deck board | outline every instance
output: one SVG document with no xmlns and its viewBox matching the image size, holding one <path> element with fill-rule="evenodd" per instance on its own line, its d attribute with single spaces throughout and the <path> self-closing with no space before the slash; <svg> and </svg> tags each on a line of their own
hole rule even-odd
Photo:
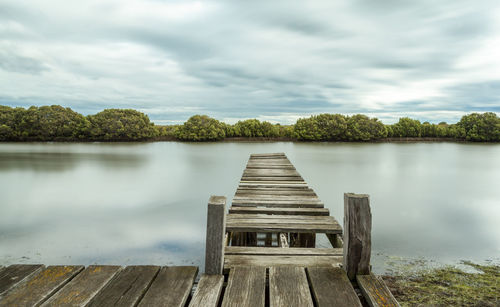
<svg viewBox="0 0 500 307">
<path fill-rule="evenodd" d="M 192 288 L 196 276 L 198 271 L 198 267 L 188 266 L 179 266 L 177 267 L 162 267 L 155 279 L 141 301 L 138 306 L 165 306 L 174 307 L 176 306 L 181 307 L 185 305 Z"/>
<path fill-rule="evenodd" d="M 368 275 L 357 275 L 356 279 L 360 288 L 362 293 L 370 307 L 398 307 L 400 306 L 384 282 L 384 281 L 377 277 L 372 274 Z"/>
<path fill-rule="evenodd" d="M 341 268 L 325 267 L 308 267 L 307 270 L 308 275 L 311 285 L 313 296 L 315 300 L 316 306 L 321 307 L 333 306 L 346 307 L 362 307 L 360 301 L 345 272 Z"/>
<path fill-rule="evenodd" d="M 43 307 L 56 306 L 86 306 L 90 301 L 112 278 L 121 268 L 120 266 L 105 266 L 91 265 L 85 269 L 74 278 L 55 294 L 51 297 L 42 305 Z"/>
<path fill-rule="evenodd" d="M 136 306 L 147 290 L 161 267 L 157 266 L 128 266 L 120 272 L 96 295 L 88 306 L 92 307 L 105 306 Z"/>
<path fill-rule="evenodd" d="M 18 284 L 5 293 L 0 300 L 0 306 L 38 306 L 44 302 L 67 283 L 83 269 L 83 266 L 48 266 L 22 282 Z"/>
<path fill-rule="evenodd" d="M 218 306 L 223 286 L 224 280 L 224 275 L 209 275 L 203 274 L 200 279 L 197 288 L 189 305 L 189 307 L 214 307 Z"/>
<path fill-rule="evenodd" d="M 264 267 L 256 267 L 238 266 L 231 270 L 229 275 L 228 282 L 222 305 L 222 307 L 263 307 L 265 303 L 266 270 Z"/>
<path fill-rule="evenodd" d="M 313 304 L 306 275 L 304 268 L 300 267 L 271 267 L 269 270 L 269 297 L 270 307 L 280 307 L 284 306 L 291 307 L 313 307 Z"/>
<path fill-rule="evenodd" d="M 43 268 L 43 266 L 39 264 L 33 265 L 26 265 L 18 264 L 16 265 L 11 265 L 8 267 L 4 267 L 0 269 L 0 295 L 2 294 L 22 281 L 26 278 L 29 278 L 30 275 L 35 273 Z"/>
</svg>

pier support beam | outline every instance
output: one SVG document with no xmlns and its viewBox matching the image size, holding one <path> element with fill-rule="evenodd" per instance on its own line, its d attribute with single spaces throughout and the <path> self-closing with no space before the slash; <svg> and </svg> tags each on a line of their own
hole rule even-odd
<svg viewBox="0 0 500 307">
<path fill-rule="evenodd" d="M 354 280 L 357 274 L 365 275 L 370 273 L 371 239 L 371 231 L 372 219 L 369 201 L 369 196 L 365 194 L 344 193 L 344 227 L 343 262 L 343 267 L 347 274 L 350 280 Z"/>
<path fill-rule="evenodd" d="M 225 236 L 226 198 L 225 196 L 211 196 L 209 200 L 208 206 L 207 221 L 206 242 L 205 267 L 205 274 L 222 274 L 223 272 Z"/>
</svg>

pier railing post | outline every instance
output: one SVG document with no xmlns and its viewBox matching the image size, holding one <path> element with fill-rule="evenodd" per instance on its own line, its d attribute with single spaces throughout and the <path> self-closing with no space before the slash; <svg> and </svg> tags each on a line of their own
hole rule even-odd
<svg viewBox="0 0 500 307">
<path fill-rule="evenodd" d="M 351 280 L 355 279 L 357 274 L 364 275 L 370 273 L 371 239 L 371 232 L 372 218 L 371 214 L 369 196 L 365 194 L 344 193 L 344 234 L 343 257 L 343 267 L 348 276 Z"/>
<path fill-rule="evenodd" d="M 205 274 L 222 274 L 223 272 L 224 255 L 225 235 L 225 220 L 226 196 L 211 196 L 208 203 L 207 221 L 206 240 L 205 269 Z"/>
</svg>

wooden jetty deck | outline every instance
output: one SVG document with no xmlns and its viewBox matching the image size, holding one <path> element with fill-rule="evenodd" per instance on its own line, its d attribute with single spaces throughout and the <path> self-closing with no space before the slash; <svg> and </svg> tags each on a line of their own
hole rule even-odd
<svg viewBox="0 0 500 307">
<path fill-rule="evenodd" d="M 257 306 L 400 306 L 380 278 L 370 273 L 371 219 L 368 195 L 344 194 L 344 233 L 341 227 L 283 153 L 251 155 L 228 212 L 226 212 L 226 197 L 211 196 L 208 204 L 205 270 L 197 282 L 198 268 L 193 266 L 110 266 L 94 265 L 86 267 L 76 265 L 68 266 L 16 265 L 0 268 L 0 306 L 208 306 Z M 328 248 L 316 248 L 316 234 L 325 234 L 332 246 Z"/>
</svg>

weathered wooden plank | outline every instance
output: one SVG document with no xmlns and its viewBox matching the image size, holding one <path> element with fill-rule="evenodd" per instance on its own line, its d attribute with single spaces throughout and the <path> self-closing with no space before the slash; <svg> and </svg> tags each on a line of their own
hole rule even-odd
<svg viewBox="0 0 500 307">
<path fill-rule="evenodd" d="M 233 202 L 257 201 L 290 201 L 294 202 L 305 201 L 312 201 L 321 202 L 317 196 L 309 195 L 264 195 L 254 194 L 256 195 L 244 196 L 240 196 L 236 195 L 233 199 Z"/>
<path fill-rule="evenodd" d="M 399 304 L 390 291 L 387 287 L 383 280 L 379 277 L 374 276 L 372 273 L 368 275 L 357 275 L 357 281 L 363 295 L 366 300 L 371 307 L 399 307 Z"/>
<path fill-rule="evenodd" d="M 276 169 L 246 169 L 243 173 L 243 177 L 300 177 L 300 175 L 296 170 Z"/>
<path fill-rule="evenodd" d="M 260 182 L 240 182 L 239 184 L 239 188 L 255 188 L 276 189 L 310 189 L 306 182 L 302 182 L 295 181 L 291 182 L 266 182 L 268 183 Z"/>
<path fill-rule="evenodd" d="M 46 301 L 42 306 L 46 307 L 53 306 L 86 306 L 90 301 L 112 278 L 121 268 L 120 266 L 105 266 L 91 265 L 84 270 L 74 278 L 60 290 Z"/>
<path fill-rule="evenodd" d="M 201 277 L 193 297 L 190 302 L 189 307 L 214 307 L 218 306 L 218 304 L 222 290 L 224 279 L 224 275 L 209 275 L 203 274 Z"/>
<path fill-rule="evenodd" d="M 250 247 L 230 246 L 225 248 L 225 255 L 272 255 L 279 256 L 277 255 L 288 256 L 342 256 L 342 248 L 292 248 L 294 247 L 287 248 L 265 247 Z"/>
<path fill-rule="evenodd" d="M 350 280 L 354 280 L 356 275 L 365 275 L 370 273 L 371 239 L 371 222 L 372 220 L 368 195 L 360 194 L 344 193 L 344 225 L 345 229 L 344 238 L 344 258 L 343 267 L 346 272 Z"/>
<path fill-rule="evenodd" d="M 260 266 L 264 267 L 279 266 L 289 266 L 312 267 L 318 266 L 323 267 L 331 267 L 332 265 L 337 266 L 342 263 L 342 256 L 333 256 L 301 255 L 226 255 L 224 267 L 226 271 L 230 268 L 241 266 Z"/>
<path fill-rule="evenodd" d="M 273 176 L 275 177 L 269 176 L 246 176 L 242 176 L 241 181 L 280 181 L 278 182 L 287 181 L 303 181 L 303 178 L 299 176 L 291 177 L 293 176 L 284 177 L 286 176 L 281 177 Z"/>
<path fill-rule="evenodd" d="M 258 214 L 281 215 L 301 215 L 322 216 L 328 216 L 330 211 L 326 208 L 271 208 L 249 207 L 232 207 L 228 210 L 230 214 Z"/>
<path fill-rule="evenodd" d="M 313 304 L 305 271 L 303 267 L 271 267 L 269 270 L 269 301 L 271 307 L 279 307 L 283 306 L 292 307 L 313 307 Z"/>
<path fill-rule="evenodd" d="M 28 279 L 26 279 L 12 288 L 3 295 L 0 301 L 0 306 L 38 306 L 44 302 L 68 282 L 84 268 L 83 266 L 49 266 L 39 271 Z"/>
<path fill-rule="evenodd" d="M 232 269 L 229 274 L 228 283 L 222 305 L 224 307 L 255 307 L 264 306 L 265 302 L 265 294 L 266 272 L 265 268 L 261 267 L 252 267 L 240 266 Z"/>
<path fill-rule="evenodd" d="M 235 194 L 235 195 L 240 197 L 260 195 L 270 195 L 277 196 L 281 195 L 286 196 L 317 196 L 315 192 L 311 190 L 292 190 L 294 189 L 286 190 L 280 190 L 258 189 L 244 189 L 238 188 Z"/>
<path fill-rule="evenodd" d="M 360 301 L 347 276 L 343 270 L 339 268 L 329 267 L 307 267 L 307 271 L 311 286 L 311 288 L 315 302 L 318 307 L 328 306 L 362 307 Z"/>
<path fill-rule="evenodd" d="M 261 205 L 274 205 L 272 204 L 281 205 L 323 205 L 323 203 L 319 200 L 268 200 L 262 199 L 264 200 L 256 199 L 249 199 L 247 200 L 234 200 L 232 201 L 232 205 L 238 204 L 239 205 L 252 205 L 256 206 Z"/>
<path fill-rule="evenodd" d="M 285 224 L 263 223 L 254 223 L 232 222 L 226 224 L 226 230 L 234 232 L 288 232 L 311 233 L 330 233 L 335 234 L 343 232 L 339 225 L 317 224 Z"/>
<path fill-rule="evenodd" d="M 247 168 L 245 169 L 288 169 L 293 170 L 296 168 L 292 165 L 277 165 L 261 164 L 254 163 L 250 164 L 247 164 Z"/>
<path fill-rule="evenodd" d="M 176 267 L 162 267 L 148 290 L 139 304 L 139 306 L 178 306 L 180 307 L 185 305 L 191 291 L 191 289 L 198 271 L 198 267 L 188 266 L 178 266 Z"/>
<path fill-rule="evenodd" d="M 160 268 L 159 266 L 128 266 L 117 274 L 92 300 L 88 307 L 110 306 L 136 306 L 149 287 Z"/>
<path fill-rule="evenodd" d="M 258 153 L 250 154 L 250 157 L 260 157 L 277 156 L 282 156 L 286 157 L 285 153 L 283 152 L 280 152 L 276 153 Z"/>
<path fill-rule="evenodd" d="M 278 223 L 286 223 L 290 222 L 303 223 L 301 222 L 308 223 L 324 223 L 328 224 L 333 223 L 337 223 L 334 217 L 330 216 L 325 216 L 307 215 L 303 216 L 289 215 L 279 215 L 257 214 L 228 214 L 227 217 L 226 222 L 233 220 L 272 220 Z"/>
<path fill-rule="evenodd" d="M 43 268 L 43 266 L 39 264 L 30 265 L 20 264 L 16 264 L 14 265 L 10 265 L 9 267 L 5 267 L 0 270 L 0 295 L 24 280 L 25 278 L 29 278 L 30 276 Z"/>
<path fill-rule="evenodd" d="M 207 220 L 205 260 L 205 273 L 210 274 L 221 274 L 223 269 L 223 251 L 225 243 L 225 217 L 226 197 L 222 196 L 211 196 L 209 200 L 208 207 Z"/>
<path fill-rule="evenodd" d="M 324 205 L 321 203 L 301 203 L 297 204 L 291 203 L 260 203 L 256 202 L 255 204 L 243 203 L 232 203 L 232 207 L 258 207 L 279 208 L 292 208 L 290 209 L 299 208 L 324 208 Z"/>
</svg>

